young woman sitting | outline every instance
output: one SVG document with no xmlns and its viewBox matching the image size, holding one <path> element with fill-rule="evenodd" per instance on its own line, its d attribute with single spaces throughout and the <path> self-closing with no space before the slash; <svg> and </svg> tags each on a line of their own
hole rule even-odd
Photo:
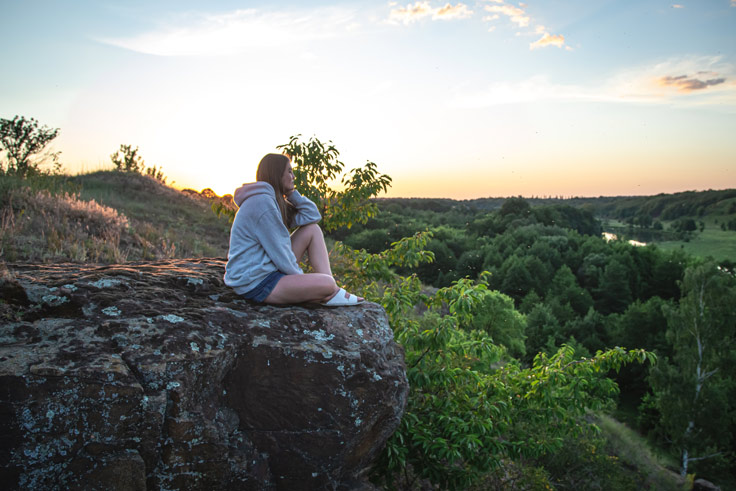
<svg viewBox="0 0 736 491">
<path fill-rule="evenodd" d="M 317 224 L 321 217 L 315 204 L 298 193 L 294 186 L 294 178 L 290 160 L 287 156 L 279 154 L 267 154 L 260 162 L 257 170 L 256 182 L 244 184 L 234 192 L 234 201 L 239 207 L 231 229 L 228 257 L 224 279 L 225 283 L 247 299 L 266 304 L 286 304 L 308 302 L 316 302 L 326 306 L 341 306 L 356 305 L 363 302 L 363 298 L 353 295 L 338 287 L 332 275 L 328 254 L 322 230 Z M 303 273 L 298 263 L 306 251 L 314 273 Z M 298 227 L 290 236 L 288 229 Z"/>
</svg>

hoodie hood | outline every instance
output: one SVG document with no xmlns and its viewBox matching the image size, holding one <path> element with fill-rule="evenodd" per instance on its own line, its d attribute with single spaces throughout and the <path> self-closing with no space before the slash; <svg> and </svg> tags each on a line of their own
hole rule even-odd
<svg viewBox="0 0 736 491">
<path fill-rule="evenodd" d="M 269 195 L 275 199 L 275 192 L 273 188 L 268 182 L 260 181 L 251 183 L 246 183 L 235 190 L 233 197 L 235 203 L 236 203 L 239 208 L 245 200 L 253 196 L 263 194 Z"/>
</svg>

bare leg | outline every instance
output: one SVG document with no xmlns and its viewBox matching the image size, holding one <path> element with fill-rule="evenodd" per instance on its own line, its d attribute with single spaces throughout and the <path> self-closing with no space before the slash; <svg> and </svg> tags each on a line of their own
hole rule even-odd
<svg viewBox="0 0 736 491">
<path fill-rule="evenodd" d="M 276 286 L 264 301 L 264 303 L 271 304 L 284 304 L 308 302 L 325 302 L 334 296 L 339 290 L 332 276 L 319 273 L 309 273 L 305 274 L 286 275 L 279 280 Z"/>
<path fill-rule="evenodd" d="M 282 304 L 308 302 L 315 302 L 324 303 L 336 295 L 339 291 L 332 275 L 327 248 L 321 228 L 316 224 L 309 224 L 298 229 L 291 236 L 291 244 L 293 252 L 298 261 L 307 253 L 314 273 L 310 273 L 298 275 L 288 275 L 281 278 L 274 289 L 263 302 L 271 304 Z"/>
<path fill-rule="evenodd" d="M 306 251 L 308 255 L 310 264 L 315 273 L 320 273 L 332 276 L 329 258 L 323 234 L 321 228 L 316 224 L 310 224 L 297 229 L 291 236 L 291 246 L 297 261 L 301 260 Z"/>
</svg>

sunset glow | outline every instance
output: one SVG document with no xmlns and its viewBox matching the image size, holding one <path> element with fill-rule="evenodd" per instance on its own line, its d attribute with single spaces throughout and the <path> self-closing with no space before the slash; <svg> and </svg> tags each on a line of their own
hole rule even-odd
<svg viewBox="0 0 736 491">
<path fill-rule="evenodd" d="M 0 117 L 26 116 L 62 130 L 55 144 L 66 170 L 73 173 L 112 167 L 109 156 L 122 144 L 136 145 L 147 164 L 160 167 L 173 185 L 226 194 L 253 177 L 260 157 L 297 134 L 335 143 L 348 169 L 371 161 L 394 180 L 387 196 L 471 198 L 491 196 L 588 196 L 651 194 L 736 187 L 736 4 L 731 0 L 670 3 L 652 0 L 637 2 L 582 1 L 521 3 L 506 0 L 300 3 L 217 0 L 213 2 L 135 1 L 121 3 L 32 1 L 3 3 L 0 18 L 4 73 L 0 81 Z"/>
</svg>

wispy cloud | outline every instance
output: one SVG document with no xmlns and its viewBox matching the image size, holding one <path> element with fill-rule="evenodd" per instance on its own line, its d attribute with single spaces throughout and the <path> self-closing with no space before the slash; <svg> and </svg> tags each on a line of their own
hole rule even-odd
<svg viewBox="0 0 736 491">
<path fill-rule="evenodd" d="M 689 106 L 710 106 L 732 111 L 736 110 L 736 68 L 722 61 L 721 57 L 693 57 L 688 58 L 668 60 L 619 72 L 600 84 L 585 86 L 573 84 L 560 84 L 551 82 L 547 77 L 539 76 L 513 83 L 495 83 L 483 89 L 459 91 L 448 103 L 453 107 L 486 107 L 495 105 L 549 101 L 597 102 L 648 104 L 663 104 Z M 694 72 L 697 76 L 671 75 Z"/>
<path fill-rule="evenodd" d="M 443 6 L 437 7 L 432 7 L 428 1 L 418 1 L 403 7 L 393 8 L 389 15 L 389 22 L 394 23 L 402 23 L 406 25 L 427 18 L 434 20 L 445 20 L 462 19 L 471 17 L 473 13 L 465 4 L 461 3 L 454 5 L 448 3 Z"/>
<path fill-rule="evenodd" d="M 514 23 L 521 27 L 528 27 L 530 20 L 530 18 L 522 8 L 507 4 L 501 0 L 491 0 L 496 5 L 486 5 L 483 9 L 493 14 L 498 14 L 506 16 Z"/>
<path fill-rule="evenodd" d="M 543 36 L 536 41 L 530 43 L 529 48 L 531 50 L 552 46 L 560 48 L 565 47 L 569 52 L 570 47 L 565 46 L 565 39 L 563 35 L 559 34 L 552 34 L 543 26 L 537 26 L 536 31 L 537 33 Z"/>
<path fill-rule="evenodd" d="M 531 17 L 526 11 L 527 4 L 521 3 L 517 6 L 512 5 L 502 0 L 487 0 L 493 4 L 484 6 L 484 10 L 492 14 L 483 18 L 484 22 L 493 22 L 498 20 L 503 16 L 509 20 L 519 28 L 528 28 L 532 23 Z M 531 50 L 553 46 L 560 48 L 565 47 L 565 39 L 563 35 L 559 34 L 551 34 L 543 25 L 537 25 L 534 29 L 534 33 L 542 35 L 539 39 L 529 44 L 530 51 Z M 490 30 L 494 29 L 493 25 Z"/>
<path fill-rule="evenodd" d="M 544 32 L 542 37 L 538 40 L 530 44 L 530 49 L 535 49 L 550 46 L 562 47 L 565 43 L 565 39 L 563 35 L 552 35 L 547 32 Z"/>
<path fill-rule="evenodd" d="M 611 80 L 611 89 L 622 99 L 647 102 L 680 101 L 699 104 L 713 102 L 729 105 L 736 105 L 736 69 L 732 64 L 724 62 L 721 56 L 710 57 L 689 57 L 665 60 L 647 67 L 623 71 Z"/>
<path fill-rule="evenodd" d="M 316 10 L 283 12 L 248 9 L 219 14 L 195 13 L 161 24 L 157 29 L 134 36 L 122 38 L 103 38 L 98 41 L 143 53 L 164 56 L 206 55 L 226 55 L 239 53 L 253 48 L 290 45 L 312 40 L 330 38 L 348 31 L 356 26 L 356 17 L 353 11 L 340 8 L 325 8 Z"/>
<path fill-rule="evenodd" d="M 681 9 L 685 8 L 684 5 L 678 4 L 674 4 L 670 6 L 675 9 Z"/>
<path fill-rule="evenodd" d="M 704 80 L 686 75 L 680 75 L 678 76 L 669 76 L 661 77 L 658 81 L 660 85 L 667 87 L 673 87 L 682 92 L 689 92 L 706 89 L 706 88 L 722 84 L 726 82 L 726 78 L 713 78 Z M 698 75 L 708 75 L 707 71 Z M 711 74 L 716 76 L 718 74 Z"/>
</svg>

